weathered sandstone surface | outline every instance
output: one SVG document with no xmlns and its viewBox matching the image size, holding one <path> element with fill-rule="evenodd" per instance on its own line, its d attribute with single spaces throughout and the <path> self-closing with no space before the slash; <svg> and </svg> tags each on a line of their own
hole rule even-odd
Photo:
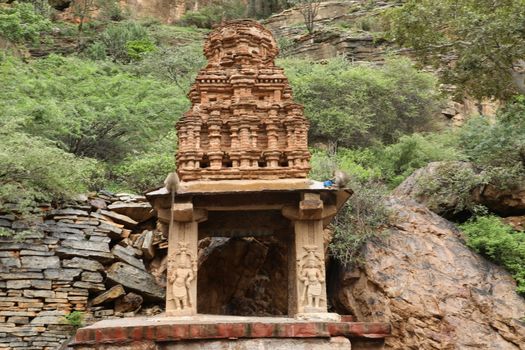
<svg viewBox="0 0 525 350">
<path fill-rule="evenodd" d="M 392 199 L 389 204 L 399 223 L 383 236 L 367 244 L 363 251 L 364 267 L 334 271 L 335 279 L 332 286 L 332 300 L 337 312 L 354 314 L 359 321 L 389 321 L 392 325 L 392 336 L 387 339 L 387 349 L 525 349 L 525 300 L 515 292 L 516 285 L 510 275 L 501 268 L 489 262 L 466 247 L 460 232 L 451 223 L 435 214 L 425 207 L 410 200 Z"/>
<path fill-rule="evenodd" d="M 440 198 L 426 194 L 422 190 L 422 184 L 429 179 L 436 178 L 442 168 L 453 167 L 461 171 L 468 170 L 475 174 L 480 174 L 480 170 L 475 168 L 474 165 L 468 162 L 432 162 L 425 167 L 417 170 L 404 181 L 394 190 L 393 195 L 401 197 L 407 197 L 425 205 L 438 214 L 447 217 L 454 215 L 454 208 L 458 206 L 459 197 L 452 190 L 448 196 L 440 196 Z M 494 185 L 489 184 L 481 186 L 472 187 L 471 196 L 467 199 L 475 204 L 480 204 L 485 206 L 494 212 L 504 217 L 525 215 L 525 188 L 498 189 Z"/>
</svg>

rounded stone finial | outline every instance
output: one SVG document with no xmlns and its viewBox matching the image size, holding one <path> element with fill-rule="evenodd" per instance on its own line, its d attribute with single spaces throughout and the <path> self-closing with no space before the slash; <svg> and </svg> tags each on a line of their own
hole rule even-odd
<svg viewBox="0 0 525 350">
<path fill-rule="evenodd" d="M 237 65 L 268 65 L 272 66 L 273 62 L 279 51 L 275 40 L 271 32 L 256 21 L 247 19 L 227 22 L 222 24 L 217 27 L 209 34 L 204 47 L 204 53 L 208 60 L 210 65 L 226 67 Z"/>
</svg>

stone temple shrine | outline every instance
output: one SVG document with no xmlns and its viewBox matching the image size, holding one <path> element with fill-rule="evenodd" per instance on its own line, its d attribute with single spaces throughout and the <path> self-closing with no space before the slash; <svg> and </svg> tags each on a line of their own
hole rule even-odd
<svg viewBox="0 0 525 350">
<path fill-rule="evenodd" d="M 203 50 L 208 62 L 199 73 L 189 93 L 191 108 L 177 121 L 178 147 L 176 158 L 177 172 L 181 181 L 173 202 L 171 194 L 164 187 L 147 195 L 168 238 L 168 254 L 166 311 L 164 317 L 103 321 L 78 331 L 74 345 L 79 348 L 112 349 L 115 343 L 126 349 L 348 349 L 380 349 L 390 326 L 380 323 L 360 323 L 328 311 L 324 230 L 353 192 L 349 189 L 326 187 L 321 183 L 307 179 L 310 167 L 307 135 L 309 126 L 301 105 L 294 101 L 291 88 L 283 70 L 274 64 L 279 49 L 271 33 L 256 21 L 242 20 L 223 24 L 209 34 Z M 288 296 L 288 317 L 242 317 L 227 315 L 202 315 L 197 304 L 198 293 L 210 292 L 197 288 L 199 240 L 209 237 L 259 237 L 273 236 L 287 244 L 287 290 L 281 291 Z M 232 272 L 224 270 L 224 276 Z"/>
</svg>

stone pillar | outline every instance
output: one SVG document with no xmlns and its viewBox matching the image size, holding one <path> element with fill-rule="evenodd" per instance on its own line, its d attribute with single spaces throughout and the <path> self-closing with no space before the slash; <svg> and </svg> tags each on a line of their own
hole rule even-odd
<svg viewBox="0 0 525 350">
<path fill-rule="evenodd" d="M 289 251 L 289 269 L 290 281 L 289 314 L 297 318 L 335 320 L 340 319 L 338 315 L 328 313 L 327 306 L 324 239 L 323 234 L 323 218 L 334 209 L 325 207 L 318 193 L 302 193 L 298 208 L 286 207 L 282 210 L 283 215 L 293 221 L 294 229 L 294 241 L 291 246 L 293 251 Z"/>
<path fill-rule="evenodd" d="M 207 219 L 207 213 L 202 210 L 194 210 L 192 202 L 187 203 L 174 203 L 171 212 L 171 219 L 169 233 L 167 282 L 166 305 L 166 313 L 168 316 L 173 315 L 193 315 L 197 313 L 197 276 L 198 250 L 198 223 Z"/>
</svg>

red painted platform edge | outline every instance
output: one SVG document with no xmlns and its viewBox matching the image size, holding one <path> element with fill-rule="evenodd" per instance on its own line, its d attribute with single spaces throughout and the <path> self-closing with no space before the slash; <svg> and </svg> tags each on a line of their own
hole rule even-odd
<svg viewBox="0 0 525 350">
<path fill-rule="evenodd" d="M 247 338 L 324 338 L 342 336 L 349 338 L 366 338 L 379 339 L 387 337 L 391 332 L 391 326 L 387 323 L 345 322 L 320 322 L 298 323 L 269 323 L 256 322 L 252 323 L 227 323 L 205 324 L 175 324 L 126 326 L 120 327 L 92 327 L 78 329 L 72 345 L 107 344 L 115 344 L 141 341 L 168 342 L 187 340 L 207 340 Z"/>
</svg>

